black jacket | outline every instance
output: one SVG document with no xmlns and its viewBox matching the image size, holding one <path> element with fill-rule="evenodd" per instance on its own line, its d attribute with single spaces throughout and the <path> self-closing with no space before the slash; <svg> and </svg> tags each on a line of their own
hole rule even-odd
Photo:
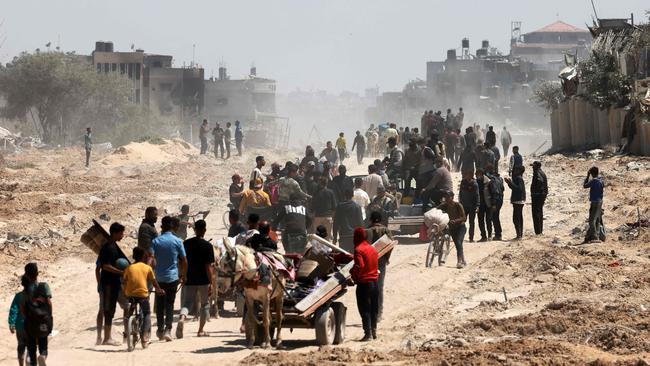
<svg viewBox="0 0 650 366">
<path fill-rule="evenodd" d="M 279 209 L 279 213 L 274 221 L 273 226 L 275 228 L 281 227 L 284 233 L 291 234 L 306 234 L 307 227 L 311 226 L 311 220 L 307 213 L 306 207 L 302 206 L 285 205 Z"/>
<path fill-rule="evenodd" d="M 336 209 L 337 205 L 337 202 L 335 194 L 331 189 L 327 188 L 322 189 L 318 188 L 320 189 L 313 195 L 312 200 L 312 204 L 311 206 L 315 217 L 331 217 Z"/>
<path fill-rule="evenodd" d="M 548 194 L 548 189 L 547 178 L 545 174 L 541 169 L 536 169 L 538 170 L 533 170 L 533 175 L 530 188 L 531 197 L 538 198 L 545 198 Z"/>
<path fill-rule="evenodd" d="M 508 185 L 512 191 L 511 194 L 511 199 L 510 197 L 511 202 L 526 201 L 525 183 L 522 177 L 518 175 L 519 176 L 514 176 L 510 182 L 508 182 Z"/>
<path fill-rule="evenodd" d="M 336 238 L 340 236 L 345 236 L 352 235 L 355 229 L 363 226 L 361 207 L 351 200 L 350 201 L 346 201 L 339 204 L 336 209 L 333 222 L 333 237 Z"/>
</svg>

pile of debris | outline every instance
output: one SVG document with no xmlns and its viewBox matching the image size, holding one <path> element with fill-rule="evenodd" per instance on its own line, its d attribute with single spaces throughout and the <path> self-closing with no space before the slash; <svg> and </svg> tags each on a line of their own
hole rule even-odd
<svg viewBox="0 0 650 366">
<path fill-rule="evenodd" d="M 12 153 L 18 152 L 25 148 L 39 148 L 45 146 L 38 137 L 22 137 L 20 133 L 18 134 L 13 134 L 8 130 L 4 128 L 0 127 L 0 150 Z"/>
</svg>

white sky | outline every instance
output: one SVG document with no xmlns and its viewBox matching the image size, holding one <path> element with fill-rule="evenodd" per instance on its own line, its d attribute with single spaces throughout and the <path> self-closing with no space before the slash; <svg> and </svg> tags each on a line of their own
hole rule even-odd
<svg viewBox="0 0 650 366">
<path fill-rule="evenodd" d="M 425 77 L 425 61 L 444 59 L 447 49 L 459 47 L 462 37 L 470 37 L 472 53 L 484 38 L 506 53 L 509 52 L 510 21 L 521 20 L 523 33 L 533 31 L 559 19 L 584 28 L 587 21 L 591 24 L 592 12 L 590 0 L 458 0 L 454 1 L 408 0 L 236 0 L 229 1 L 167 0 L 40 0 L 1 0 L 0 21 L 5 21 L 0 29 L 0 61 L 7 62 L 21 51 L 42 48 L 50 40 L 55 46 L 60 35 L 62 50 L 90 54 L 96 40 L 113 40 L 116 50 L 128 51 L 132 43 L 148 52 L 174 55 L 176 66 L 192 61 L 192 45 L 196 44 L 196 61 L 206 69 L 206 77 L 217 70 L 220 60 L 225 61 L 231 76 L 235 78 L 247 75 L 252 62 L 258 67 L 258 75 L 277 79 L 280 91 L 324 89 L 334 93 L 344 90 L 362 92 L 365 87 L 379 86 L 383 90 L 400 90 L 408 80 Z M 645 12 L 650 6 L 648 0 L 595 0 L 599 17 L 628 17 L 632 11 L 638 21 L 647 19 Z"/>
</svg>

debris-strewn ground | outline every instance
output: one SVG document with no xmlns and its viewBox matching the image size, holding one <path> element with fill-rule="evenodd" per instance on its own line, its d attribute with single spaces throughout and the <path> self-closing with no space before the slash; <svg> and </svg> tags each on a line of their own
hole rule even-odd
<svg viewBox="0 0 650 366">
<path fill-rule="evenodd" d="M 185 202 L 195 211 L 212 210 L 208 218 L 209 238 L 223 236 L 222 215 L 226 208 L 228 183 L 233 172 L 248 176 L 256 154 L 266 154 L 268 162 L 294 159 L 298 154 L 250 150 L 243 156 L 224 161 L 198 155 L 197 149 L 180 141 L 169 141 L 162 145 L 132 144 L 115 151 L 98 152 L 90 169 L 84 169 L 82 149 L 28 150 L 6 158 L 8 167 L 0 172 L 0 270 L 7 275 L 0 277 L 0 318 L 4 318 L 24 263 L 32 259 L 42 264 L 43 279 L 51 283 L 55 296 L 55 322 L 58 333 L 51 341 L 50 358 L 53 364 L 85 364 L 108 365 L 131 363 L 189 365 L 224 363 L 302 365 L 420 364 L 449 365 L 533 364 L 538 365 L 643 365 L 650 360 L 650 271 L 650 199 L 650 159 L 613 156 L 601 151 L 573 156 L 552 155 L 541 159 L 550 182 L 550 193 L 545 210 L 545 235 L 534 237 L 529 206 L 525 210 L 526 240 L 518 242 L 465 243 L 469 267 L 457 271 L 453 251 L 446 267 L 427 269 L 423 266 L 426 246 L 411 238 L 401 238 L 388 268 L 385 309 L 379 331 L 380 339 L 366 344 L 354 341 L 361 336 L 360 322 L 355 306 L 353 289 L 342 299 L 348 307 L 347 340 L 344 345 L 319 349 L 315 346 L 313 330 L 283 330 L 287 351 L 246 350 L 236 317 L 214 319 L 206 326 L 211 338 L 194 338 L 195 323 L 187 324 L 187 337 L 168 343 L 154 342 L 149 349 L 126 354 L 125 348 L 94 347 L 94 319 L 98 305 L 94 279 L 94 256 L 78 239 L 95 217 L 107 227 L 113 220 L 125 223 L 130 235 L 122 244 L 126 248 L 135 245 L 134 234 L 146 206 L 153 205 L 174 214 Z M 588 209 L 587 192 L 581 185 L 590 166 L 598 165 L 606 178 L 605 217 L 608 239 L 602 243 L 582 245 Z M 13 364 L 15 341 L 2 326 L 0 364 Z M 507 201 L 502 212 L 505 239 L 514 237 L 510 205 Z M 364 170 L 354 164 L 352 172 Z M 530 184 L 530 169 L 524 179 Z"/>
</svg>

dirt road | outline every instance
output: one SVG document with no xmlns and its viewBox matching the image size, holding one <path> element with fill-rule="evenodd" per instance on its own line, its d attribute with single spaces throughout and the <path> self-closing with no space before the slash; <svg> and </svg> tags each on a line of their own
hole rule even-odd
<svg viewBox="0 0 650 366">
<path fill-rule="evenodd" d="M 552 190 L 547 203 L 545 236 L 533 237 L 529 205 L 525 212 L 526 240 L 519 242 L 466 243 L 467 269 L 456 270 L 453 249 L 446 267 L 423 268 L 426 246 L 404 236 L 392 255 L 386 281 L 385 310 L 377 341 L 366 343 L 355 342 L 362 334 L 352 287 L 343 300 L 348 307 L 347 341 L 341 346 L 318 350 L 312 330 L 283 331 L 287 352 L 245 349 L 239 329 L 240 319 L 228 315 L 207 324 L 208 338 L 195 338 L 197 323 L 192 321 L 186 328 L 186 338 L 166 343 L 154 341 L 148 349 L 126 353 L 126 346 L 116 347 L 94 346 L 97 302 L 93 254 L 79 244 L 71 226 L 62 225 L 73 215 L 84 225 L 103 212 L 135 229 L 144 208 L 152 203 L 175 211 L 183 203 L 190 203 L 193 210 L 213 209 L 208 219 L 209 237 L 216 238 L 222 235 L 221 213 L 230 174 L 236 170 L 248 174 L 251 158 L 217 163 L 191 150 L 186 158 L 154 166 L 133 161 L 112 165 L 99 166 L 86 173 L 66 152 L 45 157 L 36 154 L 14 158 L 40 161 L 34 169 L 4 173 L 0 196 L 5 202 L 0 230 L 45 237 L 45 227 L 62 227 L 63 239 L 48 238 L 48 248 L 35 245 L 27 251 L 3 246 L 0 270 L 11 275 L 1 279 L 0 314 L 4 319 L 23 264 L 30 259 L 38 260 L 45 280 L 53 287 L 56 335 L 51 338 L 49 365 L 198 365 L 219 363 L 272 364 L 304 364 L 308 361 L 324 364 L 441 364 L 501 364 L 505 363 L 580 364 L 593 361 L 629 363 L 649 359 L 650 341 L 646 341 L 650 318 L 650 289 L 648 228 L 636 234 L 620 227 L 635 218 L 637 206 L 642 216 L 648 217 L 649 178 L 648 169 L 629 171 L 624 167 L 630 159 L 619 161 L 613 158 L 596 162 L 558 156 L 543 159 Z M 595 163 L 607 168 L 606 219 L 610 233 L 607 243 L 580 246 L 586 217 L 585 191 L 581 188 L 582 172 Z M 15 364 L 15 341 L 2 322 L 0 342 L 0 365 Z M 505 239 L 514 237 L 510 205 L 506 203 L 502 214 Z M 284 161 L 287 155 L 272 157 Z M 131 237 L 124 244 L 134 245 Z"/>
</svg>

